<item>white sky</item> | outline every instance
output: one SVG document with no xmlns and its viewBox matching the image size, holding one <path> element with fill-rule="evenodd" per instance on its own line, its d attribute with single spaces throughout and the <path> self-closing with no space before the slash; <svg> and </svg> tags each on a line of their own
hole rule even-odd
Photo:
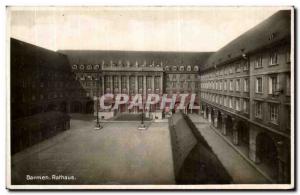
<svg viewBox="0 0 300 195">
<path fill-rule="evenodd" d="M 11 24 L 10 35 L 15 38 L 43 47 L 53 50 L 65 49 L 86 50 L 127 50 L 150 51 L 216 51 L 241 34 L 273 14 L 281 8 L 277 7 L 215 7 L 151 7 L 93 7 L 37 8 L 23 8 L 13 7 L 10 13 Z"/>
</svg>

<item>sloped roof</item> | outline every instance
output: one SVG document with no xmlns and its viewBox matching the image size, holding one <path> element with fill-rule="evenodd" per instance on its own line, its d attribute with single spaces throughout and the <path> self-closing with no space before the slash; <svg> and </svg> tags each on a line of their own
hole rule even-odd
<svg viewBox="0 0 300 195">
<path fill-rule="evenodd" d="M 171 52 L 137 51 L 114 51 L 92 50 L 59 50 L 60 53 L 64 54 L 68 57 L 70 64 L 101 64 L 103 60 L 107 65 L 111 61 L 116 64 L 120 59 L 124 64 L 128 60 L 132 65 L 137 61 L 140 65 L 146 61 L 146 64 L 152 64 L 153 61 L 155 64 L 170 65 L 203 65 L 208 58 L 213 52 Z"/>
<path fill-rule="evenodd" d="M 12 68 L 19 68 L 19 66 L 32 67 L 46 66 L 47 67 L 57 69 L 65 69 L 69 68 L 68 64 L 68 60 L 66 56 L 62 54 L 53 51 L 28 43 L 19 40 L 14 38 L 10 38 L 11 60 L 11 64 Z"/>
<path fill-rule="evenodd" d="M 264 21 L 254 27 L 238 37 L 222 48 L 210 56 L 202 70 L 210 68 L 234 58 L 241 57 L 243 53 L 250 53 L 256 50 L 267 46 L 275 42 L 286 38 L 286 39 L 290 40 L 291 28 L 291 10 L 283 10 L 277 12 L 268 18 Z"/>
</svg>

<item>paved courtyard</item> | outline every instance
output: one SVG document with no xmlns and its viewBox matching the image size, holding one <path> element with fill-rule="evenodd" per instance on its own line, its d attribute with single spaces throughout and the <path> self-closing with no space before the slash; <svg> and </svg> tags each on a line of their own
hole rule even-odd
<svg viewBox="0 0 300 195">
<path fill-rule="evenodd" d="M 15 155 L 12 158 L 12 180 L 13 184 L 172 184 L 175 182 L 173 170 L 172 152 L 168 127 L 168 123 L 157 123 L 145 122 L 148 130 L 142 131 L 137 129 L 139 122 L 111 122 L 103 123 L 104 128 L 100 130 L 94 130 L 94 121 L 73 119 L 71 122 L 71 129 Z M 74 176 L 75 180 L 55 180 L 51 179 L 41 180 L 26 180 L 26 175 L 35 176 L 49 176 L 50 178 L 54 175 Z"/>
</svg>

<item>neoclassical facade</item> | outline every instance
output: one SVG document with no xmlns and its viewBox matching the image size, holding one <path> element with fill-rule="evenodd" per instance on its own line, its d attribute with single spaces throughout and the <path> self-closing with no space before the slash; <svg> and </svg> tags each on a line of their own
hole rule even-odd
<svg viewBox="0 0 300 195">
<path fill-rule="evenodd" d="M 132 97 L 136 94 L 141 94 L 145 97 L 149 94 L 156 94 L 160 95 L 165 94 L 190 93 L 194 93 L 198 94 L 199 86 L 199 82 L 198 78 L 200 65 L 205 62 L 211 53 L 207 52 L 202 53 L 180 52 L 141 52 L 119 51 L 71 51 L 65 50 L 60 52 L 64 54 L 68 57 L 73 72 L 76 76 L 76 80 L 80 82 L 86 93 L 87 94 L 81 94 L 87 98 L 94 99 L 93 109 L 89 102 L 87 101 L 88 112 L 96 112 L 97 108 L 97 98 L 104 94 L 117 94 L 119 93 L 126 94 Z M 162 111 L 159 107 L 154 105 L 149 112 L 155 112 L 157 117 L 162 118 Z M 126 105 L 122 105 L 116 112 L 129 112 Z M 141 110 L 134 108 L 131 112 L 140 112 Z M 199 97 L 196 102 L 199 106 Z M 80 102 L 83 106 L 86 102 Z M 112 113 L 107 116 L 111 117 Z M 82 109 L 83 113 L 86 110 Z"/>
<path fill-rule="evenodd" d="M 254 162 L 265 171 L 270 179 L 279 183 L 289 183 L 290 175 L 290 142 L 291 112 L 290 108 L 291 90 L 290 81 L 291 62 L 290 11 L 280 11 L 275 14 L 263 22 L 239 37 L 212 55 L 200 72 L 200 78 L 201 88 L 200 92 L 202 111 L 203 116 L 217 129 L 246 156 Z"/>
</svg>

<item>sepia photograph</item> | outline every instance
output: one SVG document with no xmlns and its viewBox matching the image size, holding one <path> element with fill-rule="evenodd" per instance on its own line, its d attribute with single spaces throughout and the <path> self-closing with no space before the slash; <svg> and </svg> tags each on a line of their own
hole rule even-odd
<svg viewBox="0 0 300 195">
<path fill-rule="evenodd" d="M 6 166 L 6 187 L 11 190 L 38 189 L 184 189 L 237 189 L 241 190 L 258 189 L 285 190 L 295 188 L 295 146 L 294 127 L 295 106 L 294 7 L 258 6 L 223 7 L 179 6 L 32 6 L 6 6 L 7 93 Z"/>
</svg>

